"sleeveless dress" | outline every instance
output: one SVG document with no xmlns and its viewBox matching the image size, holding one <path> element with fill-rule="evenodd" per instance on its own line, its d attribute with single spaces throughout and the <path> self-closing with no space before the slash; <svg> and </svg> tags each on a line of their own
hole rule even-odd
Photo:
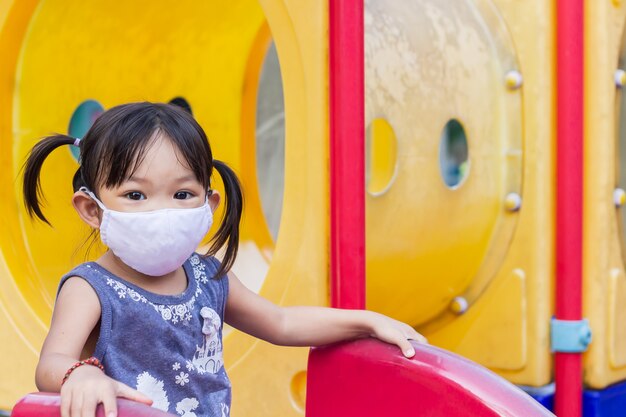
<svg viewBox="0 0 626 417">
<path fill-rule="evenodd" d="M 62 278 L 59 289 L 69 277 L 81 277 L 93 287 L 100 301 L 101 307 L 100 333 L 93 356 L 101 360 L 107 375 L 130 386 L 145 394 L 154 401 L 153 407 L 185 417 L 229 417 L 231 397 L 231 385 L 223 365 L 222 344 L 223 319 L 228 290 L 228 278 L 214 279 L 219 263 L 214 257 L 206 258 L 194 253 L 183 265 L 188 281 L 187 289 L 179 295 L 160 295 L 146 291 L 113 274 L 93 261 L 79 265 Z"/>
</svg>

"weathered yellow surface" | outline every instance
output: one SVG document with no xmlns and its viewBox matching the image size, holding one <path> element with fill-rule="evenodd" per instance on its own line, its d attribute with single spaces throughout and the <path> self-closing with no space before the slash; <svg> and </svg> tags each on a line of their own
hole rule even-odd
<svg viewBox="0 0 626 417">
<path fill-rule="evenodd" d="M 549 321 L 552 313 L 553 237 L 553 134 L 554 124 L 553 43 L 554 17 L 550 2 L 474 1 L 430 1 L 394 2 L 374 0 L 366 1 L 366 111 L 368 123 L 382 118 L 390 124 L 397 138 L 397 173 L 383 193 L 369 193 L 367 200 L 367 306 L 411 323 L 427 335 L 431 343 L 450 349 L 489 367 L 517 383 L 539 386 L 550 382 Z M 466 177 L 455 188 L 445 185 L 440 170 L 440 137 L 447 122 L 454 119 L 461 123 L 467 136 L 469 160 L 463 169 Z M 518 212 L 507 211 L 505 202 L 509 193 L 517 193 L 523 202 Z M 469 307 L 466 313 L 459 316 L 450 310 L 455 297 L 464 297 Z M 522 74 L 522 88 L 511 88 L 512 69 Z"/>
<path fill-rule="evenodd" d="M 622 2 L 602 2 L 586 1 L 585 68 L 585 169 L 584 173 L 585 195 L 584 215 L 583 300 L 584 317 L 588 318 L 593 332 L 593 341 L 583 359 L 585 385 L 599 389 L 626 378 L 626 327 L 623 319 L 626 315 L 626 293 L 624 267 L 624 208 L 615 208 L 613 192 L 618 187 L 624 188 L 626 175 L 624 139 L 626 132 L 623 128 L 626 118 L 623 92 L 616 88 L 614 75 L 618 68 L 626 69 L 626 53 L 624 47 L 624 25 L 626 17 L 626 8 Z"/>
</svg>

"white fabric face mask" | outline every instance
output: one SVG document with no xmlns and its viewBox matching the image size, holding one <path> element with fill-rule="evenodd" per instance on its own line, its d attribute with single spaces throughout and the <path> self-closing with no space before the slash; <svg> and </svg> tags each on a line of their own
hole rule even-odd
<svg viewBox="0 0 626 417">
<path fill-rule="evenodd" d="M 108 209 L 103 204 L 94 194 L 85 187 L 81 187 L 80 191 L 87 193 L 99 206 L 103 211 L 102 221 L 100 227 L 100 234 L 102 242 L 118 257 L 126 264 L 138 272 L 151 276 L 162 276 L 174 271 L 180 267 L 196 249 L 212 225 L 213 217 L 207 200 L 204 205 L 196 208 L 173 208 L 139 212 L 121 212 Z"/>
</svg>

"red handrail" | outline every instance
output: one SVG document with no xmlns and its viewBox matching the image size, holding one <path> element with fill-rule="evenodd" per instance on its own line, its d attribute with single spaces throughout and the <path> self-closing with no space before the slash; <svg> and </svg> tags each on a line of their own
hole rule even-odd
<svg viewBox="0 0 626 417">
<path fill-rule="evenodd" d="M 557 0 L 557 190 L 556 213 L 556 318 L 562 320 L 580 320 L 582 316 L 582 262 L 583 158 L 583 142 L 584 8 L 583 0 Z M 582 366 L 580 353 L 566 353 L 556 352 L 555 357 L 555 411 L 558 416 L 580 417 L 582 410 Z"/>
<path fill-rule="evenodd" d="M 364 65 L 363 0 L 329 0 L 329 77 L 330 89 L 329 93 L 330 153 L 330 239 L 331 303 L 333 307 L 360 309 L 365 308 L 365 237 L 364 122 Z"/>
</svg>

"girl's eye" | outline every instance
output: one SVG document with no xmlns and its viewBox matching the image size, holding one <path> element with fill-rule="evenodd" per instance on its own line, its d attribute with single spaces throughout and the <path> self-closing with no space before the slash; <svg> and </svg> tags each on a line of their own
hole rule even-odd
<svg viewBox="0 0 626 417">
<path fill-rule="evenodd" d="M 145 199 L 145 196 L 140 192 L 134 191 L 132 191 L 125 194 L 128 199 L 133 200 L 141 200 Z"/>
<path fill-rule="evenodd" d="M 193 194 L 189 192 L 185 191 L 179 191 L 174 194 L 174 198 L 183 200 L 186 199 L 193 197 Z"/>
</svg>

